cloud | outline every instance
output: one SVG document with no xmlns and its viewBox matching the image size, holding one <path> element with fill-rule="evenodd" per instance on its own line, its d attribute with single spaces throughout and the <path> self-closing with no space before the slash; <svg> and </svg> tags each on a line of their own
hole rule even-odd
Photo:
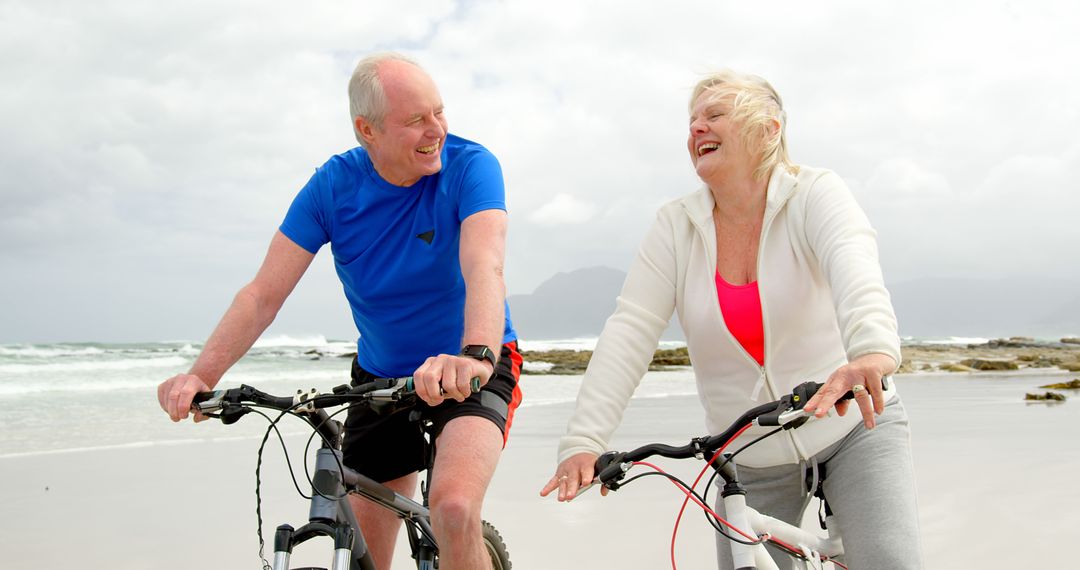
<svg viewBox="0 0 1080 570">
<path fill-rule="evenodd" d="M 22 325 L 0 324 L 0 342 L 38 337 L 129 338 L 204 337 L 235 289 L 251 277 L 293 195 L 321 162 L 355 144 L 347 117 L 345 83 L 358 57 L 373 50 L 396 49 L 417 57 L 440 84 L 452 131 L 490 147 L 503 164 L 511 218 L 506 264 L 510 292 L 527 292 L 556 272 L 592 265 L 626 268 L 660 204 L 700 187 L 685 152 L 687 94 L 701 74 L 724 66 L 757 73 L 771 80 L 785 99 L 793 159 L 801 163 L 830 168 L 849 180 L 877 228 L 887 275 L 898 278 L 954 273 L 1053 272 L 1080 278 L 1080 269 L 1067 262 L 1077 193 L 1067 174 L 1079 166 L 1073 138 L 1080 126 L 1080 76 L 1065 72 L 1080 44 L 1074 30 L 1080 5 L 1064 1 L 871 4 L 849 0 L 804 5 L 785 2 L 719 3 L 707 0 L 635 5 L 624 2 L 444 1 L 414 3 L 332 0 L 313 4 L 251 0 L 150 4 L 129 0 L 94 2 L 9 0 L 0 7 L 0 177 L 0 260 L 5 270 L 0 297 L 18 300 Z M 279 323 L 329 335 L 319 298 L 339 299 L 340 289 L 324 252 L 285 309 Z M 90 317 L 89 306 L 113 318 Z"/>
<path fill-rule="evenodd" d="M 1039 279 L 1075 279 L 1077 275 L 1069 245 L 1080 239 L 1080 228 L 1066 212 L 1080 212 L 1080 194 L 1071 174 L 1080 166 L 1075 147 L 1054 156 L 1012 156 L 986 171 L 950 180 L 940 172 L 934 172 L 905 157 L 884 160 L 864 183 L 853 181 L 856 193 L 878 231 L 884 264 L 897 280 L 929 276 L 1000 278 L 1021 275 Z"/>
<path fill-rule="evenodd" d="M 946 199 L 951 193 L 951 187 L 944 175 L 924 168 L 914 160 L 906 157 L 897 157 L 884 160 L 878 165 L 865 184 L 865 192 L 881 200 L 894 201 L 919 200 L 937 200 Z"/>
<path fill-rule="evenodd" d="M 553 200 L 533 212 L 529 217 L 531 221 L 542 226 L 555 226 L 581 224 L 593 218 L 595 208 L 591 204 L 581 201 L 566 193 L 559 193 L 554 196 Z"/>
</svg>

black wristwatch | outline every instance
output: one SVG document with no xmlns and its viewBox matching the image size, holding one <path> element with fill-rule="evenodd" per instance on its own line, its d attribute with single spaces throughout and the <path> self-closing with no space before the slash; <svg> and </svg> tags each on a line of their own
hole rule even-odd
<svg viewBox="0 0 1080 570">
<path fill-rule="evenodd" d="M 491 363 L 494 372 L 496 365 L 496 355 L 487 345 L 466 345 L 461 349 L 460 356 L 472 358 L 478 360 L 486 360 Z"/>
</svg>

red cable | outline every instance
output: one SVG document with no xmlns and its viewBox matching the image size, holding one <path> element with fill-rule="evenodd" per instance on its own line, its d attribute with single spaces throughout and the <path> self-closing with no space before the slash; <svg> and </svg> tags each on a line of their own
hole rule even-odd
<svg viewBox="0 0 1080 570">
<path fill-rule="evenodd" d="M 670 558 L 673 570 L 677 570 L 675 559 L 675 546 L 678 529 L 686 506 L 691 499 L 700 507 L 729 528 L 751 541 L 759 542 L 763 539 L 753 536 L 736 527 L 713 511 L 710 507 L 699 500 L 692 493 L 707 470 L 729 444 L 751 427 L 749 423 L 736 433 L 716 451 L 699 474 L 690 488 L 686 490 L 685 486 L 673 480 L 670 481 L 683 492 L 686 496 L 677 516 L 673 530 L 670 548 Z M 775 543 L 788 551 L 801 554 L 800 550 L 774 537 L 766 535 L 765 539 Z M 633 463 L 647 466 L 661 473 L 666 473 L 656 465 L 643 461 Z M 846 570 L 846 566 L 834 560 L 829 560 L 836 565 Z"/>
<path fill-rule="evenodd" d="M 767 540 L 776 544 L 783 549 L 795 556 L 802 556 L 801 550 L 787 543 L 768 534 L 756 537 L 743 531 L 719 515 L 695 496 L 689 493 L 686 486 L 675 480 L 668 480 L 698 506 L 729 528 L 751 541 L 759 543 Z M 633 465 L 640 465 L 648 467 L 660 473 L 667 474 L 664 470 L 656 465 L 643 461 L 636 461 Z M 846 566 L 841 563 L 826 556 L 822 556 L 822 561 L 831 562 L 838 567 L 847 570 Z M 672 564 L 675 565 L 672 550 Z"/>
<path fill-rule="evenodd" d="M 700 501 L 697 497 L 691 496 L 690 498 L 695 504 L 733 530 L 734 530 L 749 540 L 760 542 L 760 539 L 744 532 L 713 511 L 709 506 Z M 651 468 L 660 473 L 667 474 L 664 470 L 653 464 L 643 461 L 633 462 L 634 465 L 642 465 Z M 688 493 L 686 486 L 672 479 L 668 480 L 679 489 L 684 495 Z"/>
<path fill-rule="evenodd" d="M 696 503 L 729 527 L 735 530 L 750 540 L 756 540 L 756 537 L 752 537 L 741 530 L 737 529 L 725 520 L 714 513 L 712 509 L 702 503 L 693 496 L 693 490 L 699 482 L 708 468 L 729 444 L 736 439 L 744 432 L 752 426 L 748 424 L 737 432 L 719 448 L 700 473 L 689 490 L 684 490 L 686 497 L 680 509 L 674 525 L 670 547 L 670 558 L 673 570 L 677 570 L 677 566 L 675 560 L 675 546 L 678 529 L 681 521 L 682 515 L 688 502 L 693 498 Z M 659 472 L 664 473 L 661 469 L 648 463 L 640 462 L 651 467 Z M 677 482 L 676 486 L 682 488 Z"/>
</svg>

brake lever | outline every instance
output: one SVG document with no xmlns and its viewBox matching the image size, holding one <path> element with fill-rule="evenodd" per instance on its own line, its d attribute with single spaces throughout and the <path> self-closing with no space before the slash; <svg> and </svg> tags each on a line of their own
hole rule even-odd
<svg viewBox="0 0 1080 570">
<path fill-rule="evenodd" d="M 600 482 L 596 477 L 587 484 L 579 488 L 575 495 L 571 500 L 575 499 L 585 493 L 586 491 L 595 486 Z"/>
<path fill-rule="evenodd" d="M 221 411 L 218 415 L 222 424 L 228 425 L 236 422 L 243 416 L 252 411 L 250 408 L 244 407 L 230 406 Z"/>
</svg>

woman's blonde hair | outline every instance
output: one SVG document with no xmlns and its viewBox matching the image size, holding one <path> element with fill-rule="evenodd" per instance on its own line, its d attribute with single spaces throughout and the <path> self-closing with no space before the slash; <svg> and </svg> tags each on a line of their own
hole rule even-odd
<svg viewBox="0 0 1080 570">
<path fill-rule="evenodd" d="M 691 111 L 699 98 L 705 94 L 711 102 L 730 98 L 732 106 L 729 117 L 742 128 L 740 134 L 752 151 L 760 151 L 760 163 L 754 172 L 755 178 L 760 179 L 769 175 L 776 165 L 783 164 L 789 172 L 796 173 L 799 169 L 791 161 L 788 155 L 786 139 L 786 116 L 779 93 L 764 79 L 755 75 L 739 73 L 731 70 L 723 70 L 705 77 L 697 83 L 692 93 L 689 104 Z M 779 129 L 772 129 L 773 120 L 779 123 Z"/>
</svg>

